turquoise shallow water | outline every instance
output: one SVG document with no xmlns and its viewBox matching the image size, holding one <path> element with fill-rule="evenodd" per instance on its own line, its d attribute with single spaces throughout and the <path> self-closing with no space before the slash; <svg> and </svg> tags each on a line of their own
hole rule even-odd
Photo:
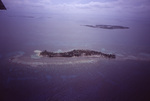
<svg viewBox="0 0 150 101">
<path fill-rule="evenodd" d="M 149 62 L 130 61 L 132 60 L 126 61 L 106 60 L 102 60 L 97 63 L 88 64 L 64 65 L 56 65 L 42 66 L 34 67 L 26 65 L 19 64 L 5 63 L 1 64 L 1 66 L 5 66 L 5 68 L 1 68 L 1 78 L 3 82 L 1 82 L 1 87 L 3 94 L 1 95 L 3 99 L 8 100 L 12 99 L 16 100 L 31 101 L 35 100 L 39 101 L 44 100 L 60 100 L 58 101 L 67 100 L 85 100 L 89 101 L 94 100 L 99 101 L 99 99 L 106 100 L 111 100 L 115 99 L 117 101 L 133 100 L 142 99 L 148 99 L 148 93 L 150 89 L 149 86 L 149 73 L 150 71 L 149 66 Z M 106 96 L 110 96 L 109 98 Z"/>
</svg>

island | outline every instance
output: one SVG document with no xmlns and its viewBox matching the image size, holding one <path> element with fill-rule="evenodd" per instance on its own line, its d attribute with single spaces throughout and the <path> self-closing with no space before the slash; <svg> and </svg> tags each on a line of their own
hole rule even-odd
<svg viewBox="0 0 150 101">
<path fill-rule="evenodd" d="M 72 57 L 87 56 L 102 56 L 102 57 L 115 59 L 117 57 L 113 54 L 108 54 L 96 51 L 90 50 L 74 50 L 66 52 L 62 52 L 58 53 L 54 52 L 49 52 L 46 50 L 42 51 L 40 54 L 41 56 L 52 57 Z"/>
<path fill-rule="evenodd" d="M 129 29 L 129 27 L 120 26 L 116 25 L 84 25 L 84 26 L 93 28 L 97 28 L 108 29 Z"/>
<path fill-rule="evenodd" d="M 2 2 L 1 0 L 0 1 L 0 10 L 6 10 L 6 8 Z"/>
</svg>

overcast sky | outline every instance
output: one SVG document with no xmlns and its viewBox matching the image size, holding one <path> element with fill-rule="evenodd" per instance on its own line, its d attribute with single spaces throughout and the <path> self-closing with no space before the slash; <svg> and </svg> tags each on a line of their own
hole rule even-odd
<svg viewBox="0 0 150 101">
<path fill-rule="evenodd" d="M 120 13 L 128 15 L 137 15 L 138 13 L 138 16 L 150 16 L 149 11 L 150 13 L 150 0 L 2 0 L 8 9 L 9 10 L 17 8 L 16 10 L 20 9 L 18 10 L 34 10 L 32 9 L 39 11 L 39 8 L 42 12 L 42 10 L 46 10 L 50 12 L 58 12 L 77 13 L 92 13 L 96 12 L 103 13 L 109 13 L 120 14 Z"/>
</svg>

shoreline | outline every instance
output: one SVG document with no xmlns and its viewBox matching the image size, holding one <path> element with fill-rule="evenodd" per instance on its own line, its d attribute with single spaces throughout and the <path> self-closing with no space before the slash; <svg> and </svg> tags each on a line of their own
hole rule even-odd
<svg viewBox="0 0 150 101">
<path fill-rule="evenodd" d="M 28 56 L 26 56 L 24 52 L 17 52 L 19 53 L 11 57 L 9 57 L 8 61 L 11 63 L 26 65 L 32 66 L 33 67 L 49 65 L 68 65 L 81 64 L 96 63 L 102 61 L 108 60 L 109 61 L 114 60 L 119 62 L 120 61 L 132 60 L 135 61 L 150 61 L 150 57 L 145 58 L 143 57 L 131 55 L 125 55 L 127 56 L 120 54 L 116 54 L 116 58 L 114 59 L 112 59 L 106 58 L 100 55 L 96 55 L 86 56 L 83 55 L 78 57 L 79 56 L 67 57 L 52 57 L 42 56 L 39 54 L 43 51 L 38 50 L 34 50 L 34 54 L 32 54 Z"/>
</svg>

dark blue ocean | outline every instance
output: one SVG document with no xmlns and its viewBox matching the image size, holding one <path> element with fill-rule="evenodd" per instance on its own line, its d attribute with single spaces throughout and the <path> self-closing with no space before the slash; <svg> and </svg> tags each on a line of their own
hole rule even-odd
<svg viewBox="0 0 150 101">
<path fill-rule="evenodd" d="M 128 18 L 103 16 L 81 15 L 66 15 L 47 13 L 34 13 L 26 12 L 24 13 L 20 12 L 16 13 L 9 11 L 0 11 L 0 101 L 150 101 L 150 39 L 150 21 L 140 18 Z M 103 59 L 97 62 L 89 63 L 80 63 L 64 64 L 58 65 L 58 64 L 34 66 L 24 64 L 20 63 L 11 63 L 10 58 L 24 52 L 24 56 L 30 57 L 34 52 L 34 50 L 65 51 L 71 50 L 73 49 L 89 49 L 94 50 L 101 51 L 105 53 L 112 53 L 117 55 L 117 59 Z M 93 28 L 82 26 L 87 24 L 92 25 L 103 24 L 114 25 L 118 25 L 130 27 L 129 29 L 112 29 L 114 30 L 106 29 Z"/>
</svg>

